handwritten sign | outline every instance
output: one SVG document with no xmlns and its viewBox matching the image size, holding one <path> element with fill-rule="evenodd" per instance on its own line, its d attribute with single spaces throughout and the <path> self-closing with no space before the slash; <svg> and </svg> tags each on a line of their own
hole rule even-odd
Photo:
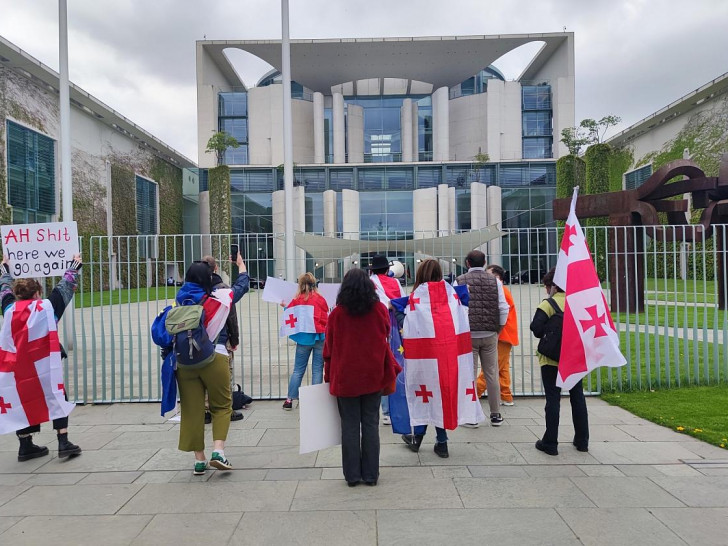
<svg viewBox="0 0 728 546">
<path fill-rule="evenodd" d="M 73 256 L 79 252 L 77 229 L 77 222 L 59 222 L 57 223 L 47 223 L 4 225 L 0 227 L 4 255 L 8 257 L 12 275 L 17 278 L 60 276 L 69 268 L 73 260 Z"/>
</svg>

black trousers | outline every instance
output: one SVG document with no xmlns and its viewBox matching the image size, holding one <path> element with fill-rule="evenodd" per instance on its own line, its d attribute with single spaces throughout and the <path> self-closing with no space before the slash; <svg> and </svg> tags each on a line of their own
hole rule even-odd
<svg viewBox="0 0 728 546">
<path fill-rule="evenodd" d="M 342 447 L 342 464 L 344 476 L 347 482 L 376 482 L 379 475 L 379 455 L 380 451 L 379 424 L 379 410 L 381 399 L 381 391 L 357 397 L 337 397 L 338 408 L 341 419 Z"/>
<path fill-rule="evenodd" d="M 52 420 L 53 425 L 53 429 L 57 431 L 63 429 L 68 428 L 68 417 Z M 16 431 L 17 436 L 28 434 L 40 432 L 41 428 L 40 424 L 21 429 Z"/>
<path fill-rule="evenodd" d="M 546 419 L 546 430 L 542 439 L 544 447 L 557 449 L 561 393 L 561 388 L 556 386 L 558 367 L 549 365 L 541 365 L 541 375 L 546 397 L 545 413 Z M 572 417 L 575 433 L 573 440 L 574 444 L 579 447 L 588 447 L 589 438 L 588 415 L 581 379 L 569 392 L 569 396 L 572 410 Z"/>
</svg>

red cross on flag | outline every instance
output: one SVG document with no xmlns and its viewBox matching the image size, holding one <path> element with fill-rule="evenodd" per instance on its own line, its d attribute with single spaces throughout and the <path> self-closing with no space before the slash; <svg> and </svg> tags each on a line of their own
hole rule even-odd
<svg viewBox="0 0 728 546">
<path fill-rule="evenodd" d="M 63 376 L 57 327 L 50 300 L 20 300 L 6 311 L 0 334 L 0 434 L 9 433 L 28 426 L 39 424 L 69 415 L 75 405 L 64 400 Z"/>
<path fill-rule="evenodd" d="M 279 333 L 280 337 L 284 337 L 299 333 L 325 333 L 328 316 L 328 305 L 324 297 L 317 293 L 311 293 L 307 300 L 302 296 L 298 296 L 292 300 L 283 312 L 280 319 L 280 329 Z"/>
<path fill-rule="evenodd" d="M 431 424 L 451 431 L 461 424 L 481 422 L 485 420 L 481 405 L 474 393 L 473 359 L 467 307 L 463 306 L 455 295 L 455 289 L 444 281 L 421 284 L 410 297 L 403 329 L 404 356 L 406 361 L 405 385 L 411 426 Z"/>
<path fill-rule="evenodd" d="M 569 214 L 561 244 L 554 279 L 555 284 L 565 291 L 566 301 L 564 312 L 561 348 L 557 386 L 567 390 L 571 389 L 578 381 L 595 368 L 602 366 L 618 367 L 626 364 L 626 360 L 619 349 L 619 336 L 616 329 L 581 227 L 575 212 L 578 191 L 575 187 Z"/>
</svg>

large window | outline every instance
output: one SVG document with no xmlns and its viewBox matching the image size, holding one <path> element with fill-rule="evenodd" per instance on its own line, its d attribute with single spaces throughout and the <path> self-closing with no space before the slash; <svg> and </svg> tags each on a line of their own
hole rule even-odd
<svg viewBox="0 0 728 546">
<path fill-rule="evenodd" d="M 305 196 L 305 231 L 308 233 L 323 233 L 324 229 L 323 193 L 312 193 Z"/>
<path fill-rule="evenodd" d="M 157 235 L 158 231 L 157 214 L 157 184 L 153 181 L 137 175 L 136 181 L 137 230 L 139 235 Z M 153 258 L 156 254 L 156 237 L 146 237 L 139 240 L 139 258 Z"/>
<path fill-rule="evenodd" d="M 372 192 L 363 192 L 359 193 L 360 205 L 360 222 L 361 238 L 365 240 L 378 239 L 395 239 L 412 238 L 413 218 L 412 191 L 374 191 Z"/>
<path fill-rule="evenodd" d="M 231 193 L 232 230 L 236 233 L 272 233 L 272 193 L 242 193 L 235 191 Z"/>
<path fill-rule="evenodd" d="M 218 94 L 218 131 L 224 131 L 235 138 L 240 145 L 238 148 L 228 148 L 223 155 L 223 164 L 230 165 L 241 165 L 248 164 L 248 147 L 247 92 L 222 92 Z"/>
<path fill-rule="evenodd" d="M 644 183 L 652 174 L 652 164 L 649 164 L 631 171 L 624 174 L 624 185 L 626 190 L 631 190 L 636 189 Z"/>
<path fill-rule="evenodd" d="M 50 222 L 56 211 L 55 188 L 55 144 L 53 140 L 30 129 L 24 127 L 11 121 L 7 121 L 7 144 L 8 202 L 13 208 L 13 223 Z"/>
<path fill-rule="evenodd" d="M 522 85 L 522 159 L 540 159 L 553 157 L 552 147 L 553 143 L 552 114 L 551 86 L 545 85 Z"/>
</svg>

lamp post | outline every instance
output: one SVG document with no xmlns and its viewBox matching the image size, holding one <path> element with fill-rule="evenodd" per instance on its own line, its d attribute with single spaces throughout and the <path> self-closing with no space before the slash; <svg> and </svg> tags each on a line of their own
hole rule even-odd
<svg viewBox="0 0 728 546">
<path fill-rule="evenodd" d="M 289 0 L 281 0 L 282 36 L 282 73 L 283 95 L 283 140 L 284 162 L 284 204 L 285 212 L 284 225 L 286 272 L 286 280 L 293 281 L 296 277 L 295 246 L 293 220 L 293 160 L 292 153 L 293 149 L 292 126 L 290 55 L 289 20 Z"/>
<path fill-rule="evenodd" d="M 70 122 L 70 106 L 67 29 L 67 0 L 59 0 L 59 77 L 60 143 L 62 210 L 63 222 L 69 222 L 73 220 L 72 184 Z"/>
</svg>

